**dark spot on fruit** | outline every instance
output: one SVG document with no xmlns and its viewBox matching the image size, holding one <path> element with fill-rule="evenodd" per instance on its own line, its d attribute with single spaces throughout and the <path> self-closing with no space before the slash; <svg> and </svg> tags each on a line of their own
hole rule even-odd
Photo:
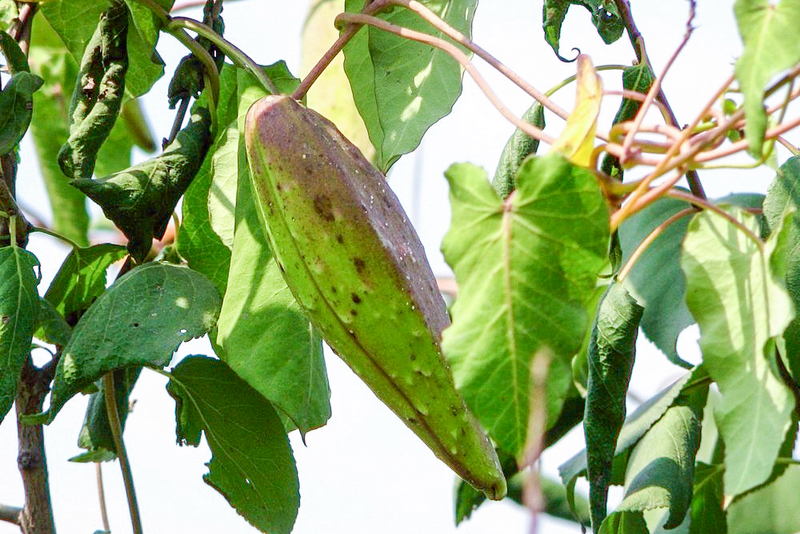
<svg viewBox="0 0 800 534">
<path fill-rule="evenodd" d="M 350 312 L 350 314 L 354 317 L 358 315 L 358 313 L 355 309 L 351 309 Z"/>
<path fill-rule="evenodd" d="M 360 274 L 365 270 L 366 266 L 366 265 L 363 259 L 359 257 L 355 257 L 354 259 L 353 257 L 353 263 L 355 267 L 357 272 Z"/>
<path fill-rule="evenodd" d="M 285 274 L 285 269 L 282 264 L 283 263 L 278 262 L 278 265 L 281 272 Z"/>
<path fill-rule="evenodd" d="M 281 183 L 277 183 L 276 186 L 277 191 L 279 191 L 279 192 L 283 190 L 283 187 Z"/>
<path fill-rule="evenodd" d="M 138 328 L 140 326 L 139 323 L 135 322 L 133 324 L 132 322 L 132 326 L 135 328 Z"/>
<path fill-rule="evenodd" d="M 333 213 L 333 207 L 332 202 L 328 196 L 324 195 L 316 195 L 314 198 L 314 208 L 317 213 L 325 220 L 331 222 L 335 220 L 335 217 Z"/>
<path fill-rule="evenodd" d="M 410 360 L 413 361 L 415 361 L 417 357 L 416 356 L 415 354 L 411 354 L 410 356 Z"/>
<path fill-rule="evenodd" d="M 361 299 L 356 293 L 352 293 L 351 296 L 352 301 L 356 304 L 360 304 L 361 303 Z"/>
<path fill-rule="evenodd" d="M 344 240 L 342 235 L 341 234 L 337 234 L 336 237 L 337 242 L 341 244 L 342 244 Z"/>
<path fill-rule="evenodd" d="M 458 410 L 456 406 L 455 405 L 451 405 L 451 411 L 454 416 L 457 416 L 458 414 Z"/>
<path fill-rule="evenodd" d="M 408 423 L 413 424 L 417 424 L 417 420 L 416 419 L 412 417 L 408 417 L 407 420 Z"/>
<path fill-rule="evenodd" d="M 353 330 L 348 330 L 349 335 L 355 340 L 357 341 L 358 338 Z"/>
<path fill-rule="evenodd" d="M 337 290 L 335 286 L 331 286 L 331 290 L 333 294 L 337 293 Z"/>
</svg>

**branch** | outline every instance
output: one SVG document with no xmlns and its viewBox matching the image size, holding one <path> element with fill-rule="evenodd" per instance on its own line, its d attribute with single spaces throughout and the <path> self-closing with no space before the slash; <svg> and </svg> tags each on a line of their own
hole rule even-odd
<svg viewBox="0 0 800 534">
<path fill-rule="evenodd" d="M 20 526 L 21 524 L 21 516 L 23 509 L 21 508 L 3 504 L 0 504 L 0 521 L 8 522 Z"/>
<path fill-rule="evenodd" d="M 19 517 L 22 531 L 26 534 L 51 534 L 55 532 L 49 488 L 47 466 L 44 445 L 43 429 L 41 425 L 30 426 L 23 423 L 19 416 L 42 412 L 43 401 L 49 390 L 49 385 L 54 373 L 54 366 L 38 369 L 34 366 L 29 355 L 24 364 L 15 401 L 18 418 L 18 467 L 22 478 L 25 494 L 25 505 Z"/>
<path fill-rule="evenodd" d="M 640 111 L 642 119 L 653 99 L 657 100 L 663 104 L 662 112 L 666 112 L 665 119 L 673 126 L 680 128 L 680 124 L 669 103 L 661 85 L 662 80 L 675 58 L 688 41 L 693 29 L 692 24 L 695 14 L 695 0 L 690 0 L 690 16 L 687 22 L 687 28 L 684 39 L 676 52 L 670 59 L 664 71 L 655 81 L 651 90 L 654 96 L 641 107 L 645 112 Z M 639 64 L 646 64 L 651 72 L 655 72 L 647 55 L 644 38 L 638 29 L 633 18 L 629 0 L 616 0 L 616 4 L 626 28 L 637 57 Z M 696 170 L 688 170 L 686 176 L 691 192 L 701 198 L 705 198 L 705 193 Z M 637 125 L 641 123 L 637 115 Z M 626 149 L 630 146 L 626 143 Z"/>
</svg>

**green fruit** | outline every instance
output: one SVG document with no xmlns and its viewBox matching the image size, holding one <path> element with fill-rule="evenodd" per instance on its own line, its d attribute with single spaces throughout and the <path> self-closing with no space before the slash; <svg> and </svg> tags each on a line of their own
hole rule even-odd
<svg viewBox="0 0 800 534">
<path fill-rule="evenodd" d="M 440 350 L 441 333 L 450 322 L 418 236 L 382 174 L 326 119 L 285 96 L 268 96 L 255 103 L 248 112 L 245 130 L 247 156 L 263 222 L 284 277 L 297 300 L 333 350 L 359 375 L 372 391 L 410 427 L 436 455 L 465 480 L 494 500 L 504 497 L 507 485 L 491 443 L 455 389 L 453 378 Z"/>
</svg>

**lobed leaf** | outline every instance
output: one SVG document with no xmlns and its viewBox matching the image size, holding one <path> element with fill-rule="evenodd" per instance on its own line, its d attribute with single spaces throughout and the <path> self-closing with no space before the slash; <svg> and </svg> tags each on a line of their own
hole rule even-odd
<svg viewBox="0 0 800 534">
<path fill-rule="evenodd" d="M 795 38 L 797 26 L 800 22 L 800 3 L 795 0 L 783 0 L 777 3 L 769 0 L 735 0 L 734 11 L 744 46 L 743 53 L 736 63 L 736 76 L 744 95 L 744 109 L 746 118 L 745 131 L 751 153 L 760 157 L 767 123 L 767 116 L 763 106 L 763 98 L 766 85 L 775 74 L 794 65 L 800 61 L 800 42 Z"/>
<path fill-rule="evenodd" d="M 366 127 L 375 150 L 374 164 L 384 173 L 403 155 L 414 150 L 429 127 L 450 112 L 461 91 L 462 67 L 443 51 L 425 44 L 412 41 L 369 26 L 364 26 L 344 48 L 344 68 L 349 79 L 356 105 Z M 456 30 L 470 39 L 472 21 L 478 0 L 421 0 L 421 4 L 430 9 Z M 441 32 L 436 31 L 424 20 L 405 8 L 394 7 L 377 14 L 379 18 L 396 25 L 442 37 Z M 365 5 L 365 0 L 346 0 L 346 11 L 359 13 Z"/>
<path fill-rule="evenodd" d="M 464 399 L 501 449 L 518 456 L 524 446 L 530 410 L 530 363 L 539 350 L 551 350 L 554 356 L 548 381 L 548 427 L 558 415 L 571 382 L 569 359 L 579 350 L 591 314 L 585 309 L 597 283 L 597 274 L 605 266 L 608 243 L 608 212 L 594 176 L 570 164 L 558 154 L 526 159 L 517 176 L 517 191 L 503 203 L 480 169 L 466 164 L 454 165 L 446 173 L 451 188 L 452 222 L 441 249 L 453 269 L 460 286 L 460 295 L 452 309 L 453 323 L 444 333 L 443 346 Z"/>
<path fill-rule="evenodd" d="M 204 481 L 219 491 L 246 520 L 261 531 L 273 534 L 288 534 L 292 529 L 299 506 L 299 485 L 292 450 L 281 421 L 271 404 L 220 361 L 198 356 L 185 357 L 173 370 L 167 389 L 176 402 L 176 431 L 179 443 L 198 446 L 201 431 L 205 433 L 212 455 Z"/>
<path fill-rule="evenodd" d="M 69 343 L 64 349 L 57 367 L 51 394 L 49 411 L 28 419 L 33 423 L 50 423 L 64 404 L 74 395 L 91 387 L 93 383 L 109 371 L 142 366 L 161 367 L 167 364 L 180 343 L 204 335 L 215 325 L 219 313 L 220 299 L 215 287 L 201 274 L 184 267 L 153 262 L 136 268 L 116 281 L 86 312 L 75 327 Z"/>
<path fill-rule="evenodd" d="M 784 274 L 781 264 L 786 253 L 789 224 L 775 231 L 764 244 L 732 225 L 728 219 L 707 210 L 697 215 L 690 223 L 684 243 L 681 264 L 687 283 L 687 303 L 701 330 L 700 346 L 703 353 L 704 365 L 719 387 L 722 398 L 715 411 L 715 419 L 725 445 L 725 495 L 738 495 L 768 480 L 791 419 L 794 403 L 790 390 L 771 370 L 775 356 L 775 342 L 795 315 L 792 302 L 782 283 Z M 739 210 L 731 210 L 729 214 L 756 235 L 760 232 L 756 217 Z"/>
<path fill-rule="evenodd" d="M 625 280 L 626 287 L 645 309 L 641 324 L 644 333 L 667 357 L 672 363 L 687 368 L 691 366 L 678 355 L 676 346 L 678 337 L 683 330 L 696 322 L 685 303 L 686 281 L 679 261 L 682 242 L 685 236 L 689 221 L 688 216 L 674 222 L 665 229 L 638 259 Z M 623 261 L 627 261 L 636 248 L 651 232 L 668 219 L 691 206 L 683 201 L 670 198 L 661 198 L 625 221 L 619 228 L 619 238 L 623 253 Z M 760 208 L 763 200 L 760 195 L 746 194 L 735 194 L 713 201 L 719 205 L 731 204 L 745 207 Z M 658 273 L 658 277 L 651 274 Z"/>
<path fill-rule="evenodd" d="M 32 337 L 35 329 L 39 306 L 37 290 L 39 279 L 35 271 L 38 266 L 37 258 L 22 248 L 8 246 L 0 248 L 0 422 L 6 416 L 14 401 L 23 365 L 30 351 Z"/>
</svg>

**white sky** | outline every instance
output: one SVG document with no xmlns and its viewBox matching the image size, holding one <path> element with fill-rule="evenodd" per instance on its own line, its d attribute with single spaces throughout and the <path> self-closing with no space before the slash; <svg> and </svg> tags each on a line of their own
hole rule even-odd
<svg viewBox="0 0 800 534">
<path fill-rule="evenodd" d="M 528 533 L 529 515 L 513 503 L 487 504 L 457 531 L 453 525 L 452 494 L 454 476 L 401 424 L 337 358 L 328 358 L 334 415 L 327 427 L 307 434 L 307 447 L 293 438 L 301 485 L 301 506 L 295 534 L 425 534 Z M 163 378 L 146 370 L 132 396 L 137 402 L 125 432 L 146 532 L 205 532 L 248 533 L 257 532 L 235 513 L 220 495 L 200 481 L 210 454 L 207 449 L 178 448 L 174 438 L 174 404 L 165 391 Z M 464 94 L 452 114 L 430 130 L 419 153 L 401 159 L 389 177 L 419 231 L 436 274 L 449 273 L 438 248 L 450 222 L 444 171 L 452 162 L 469 161 L 485 167 L 490 176 L 513 126 L 504 121 L 467 77 Z M 733 0 L 699 3 L 695 34 L 664 86 L 680 121 L 689 121 L 731 71 L 739 46 L 732 14 Z M 474 33 L 476 41 L 543 91 L 574 72 L 574 64 L 559 63 L 541 37 L 541 3 L 528 0 L 483 1 L 477 11 Z M 87 399 L 81 397 L 70 402 L 46 432 L 53 501 L 59 531 L 87 534 L 101 528 L 93 466 L 66 462 L 80 451 L 75 444 Z M 262 64 L 285 59 L 294 73 L 299 72 L 299 39 L 306 3 L 249 1 L 227 3 L 224 14 L 228 38 Z M 635 18 L 649 45 L 648 52 L 658 72 L 683 35 L 688 2 L 676 0 L 665 2 L 634 2 Z M 574 45 L 592 54 L 595 64 L 628 63 L 633 56 L 626 38 L 606 48 L 591 25 L 587 11 L 572 9 L 561 38 L 565 56 Z M 11 416 L 0 427 L 0 503 L 22 505 L 22 491 L 16 467 L 16 430 Z M 632 385 L 639 396 L 648 397 L 666 384 L 675 371 L 662 356 L 643 343 Z M 117 463 L 103 465 L 113 533 L 131 532 Z M 721 196 L 737 189 L 764 191 L 773 174 L 766 170 L 745 184 L 728 171 L 702 175 L 710 196 Z M 44 213 L 43 192 L 29 146 L 24 146 L 18 186 L 22 202 Z M 145 100 L 145 111 L 158 138 L 167 134 L 173 115 L 164 107 L 168 74 Z M 520 115 L 531 102 L 527 96 L 478 61 L 478 67 L 503 100 Z M 64 249 L 45 238 L 33 236 L 30 249 L 43 261 L 43 290 L 56 271 Z M 576 433 L 545 456 L 544 470 L 553 474 L 557 465 L 581 448 L 581 435 Z M 170 36 L 163 36 L 158 49 L 171 69 L 186 52 Z M 541 520 L 540 533 L 580 532 L 562 522 Z M 181 354 L 209 353 L 202 341 L 182 347 Z M 575 90 L 567 88 L 557 98 L 566 107 L 571 107 Z M 609 98 L 603 113 L 612 118 L 618 105 Z M 19 532 L 13 526 L 0 522 L 0 534 Z M 618 73 L 611 73 L 607 86 L 619 86 Z M 684 345 L 691 347 L 691 334 Z"/>
</svg>

